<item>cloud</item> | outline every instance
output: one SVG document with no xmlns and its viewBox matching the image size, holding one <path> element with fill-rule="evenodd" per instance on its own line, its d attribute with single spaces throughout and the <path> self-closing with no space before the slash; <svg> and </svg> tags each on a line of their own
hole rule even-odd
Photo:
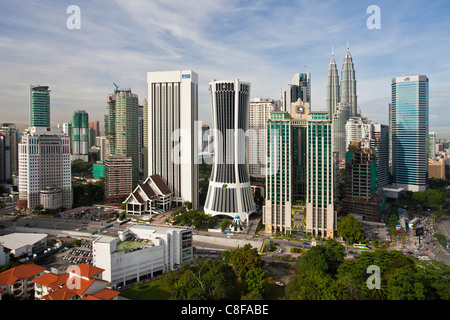
<svg viewBox="0 0 450 320">
<path fill-rule="evenodd" d="M 57 122 L 70 122 L 73 111 L 81 108 L 87 110 L 91 119 L 102 121 L 106 110 L 106 97 L 113 89 L 113 81 L 122 87 L 129 87 L 138 94 L 141 102 L 147 94 L 146 75 L 147 71 L 191 69 L 199 74 L 199 118 L 207 123 L 210 117 L 210 100 L 207 87 L 210 79 L 231 80 L 237 77 L 250 82 L 252 97 L 280 98 L 281 90 L 297 72 L 310 72 L 312 76 L 312 110 L 324 110 L 326 77 L 331 54 L 331 46 L 335 46 L 335 57 L 340 72 L 348 38 L 355 65 L 359 101 L 363 114 L 381 123 L 387 123 L 387 106 L 390 101 L 390 82 L 393 77 L 405 74 L 426 74 L 430 79 L 430 110 L 438 115 L 448 110 L 449 65 L 447 61 L 450 51 L 448 9 L 445 2 L 404 1 L 397 3 L 378 1 L 381 11 L 381 30 L 369 30 L 366 26 L 368 4 L 360 1 L 232 1 L 209 0 L 187 1 L 178 0 L 90 1 L 76 1 L 81 10 L 81 30 L 66 29 L 66 8 L 73 3 L 68 1 L 25 1 L 5 2 L 0 13 L 0 72 L 1 116 L 7 121 L 28 117 L 28 90 L 30 84 L 49 85 L 52 92 L 52 121 Z M 430 117 L 430 126 L 444 127 L 438 118 Z"/>
</svg>

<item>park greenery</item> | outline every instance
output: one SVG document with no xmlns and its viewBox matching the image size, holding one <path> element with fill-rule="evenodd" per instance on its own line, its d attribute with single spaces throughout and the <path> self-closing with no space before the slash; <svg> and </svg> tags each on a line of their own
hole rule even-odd
<svg viewBox="0 0 450 320">
<path fill-rule="evenodd" d="M 238 299 L 247 300 L 260 300 L 264 298 L 268 291 L 268 282 L 266 274 L 262 269 L 263 263 L 256 250 L 248 244 L 242 247 L 226 251 L 223 253 L 224 260 L 204 259 L 195 258 L 191 264 L 182 264 L 179 271 L 171 271 L 160 278 L 160 285 L 162 289 L 170 293 L 170 299 L 179 300 L 221 300 L 225 299 L 234 300 Z"/>
<path fill-rule="evenodd" d="M 359 243 L 365 240 L 364 231 L 362 223 L 355 218 L 354 216 L 350 215 L 346 215 L 340 219 L 337 223 L 337 232 L 338 236 L 343 238 L 347 244 Z"/>
<path fill-rule="evenodd" d="M 404 255 L 401 251 L 381 249 L 362 252 L 357 260 L 344 260 L 345 252 L 343 245 L 330 239 L 323 245 L 313 247 L 302 255 L 297 262 L 298 275 L 287 285 L 285 298 L 291 300 L 424 300 L 450 300 L 450 266 L 436 261 L 431 262 L 419 261 Z M 368 266 L 376 266 L 380 268 L 381 281 L 379 289 L 369 289 L 367 283 L 371 274 L 367 272 Z"/>
</svg>

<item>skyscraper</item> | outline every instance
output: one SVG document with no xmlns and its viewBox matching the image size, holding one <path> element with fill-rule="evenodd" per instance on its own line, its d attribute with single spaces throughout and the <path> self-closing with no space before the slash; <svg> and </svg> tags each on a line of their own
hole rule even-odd
<svg viewBox="0 0 450 320">
<path fill-rule="evenodd" d="M 1 132 L 0 133 L 0 181 L 4 181 L 12 179 L 11 178 L 11 146 L 10 139 L 5 133 Z"/>
<path fill-rule="evenodd" d="M 214 155 L 210 181 L 204 209 L 205 213 L 213 215 L 226 215 L 233 218 L 239 216 L 241 220 L 246 220 L 247 215 L 256 211 L 250 184 L 248 157 L 248 138 L 245 133 L 248 131 L 250 83 L 236 79 L 232 81 L 219 81 L 213 80 L 209 85 L 209 90 L 211 94 L 214 138 Z"/>
<path fill-rule="evenodd" d="M 345 154 L 347 150 L 346 133 L 346 124 L 349 119 L 350 109 L 350 105 L 347 103 L 338 103 L 334 109 L 334 113 L 332 119 L 333 119 L 334 147 L 334 151 L 339 153 L 339 158 L 343 159 L 345 158 Z"/>
<path fill-rule="evenodd" d="M 11 175 L 15 176 L 18 175 L 18 131 L 14 123 L 3 123 L 0 127 L 0 133 L 4 133 L 7 138 L 8 136 L 10 143 L 10 163 Z"/>
<path fill-rule="evenodd" d="M 48 86 L 34 86 L 30 85 L 30 116 L 29 114 L 30 127 L 50 127 L 50 91 Z"/>
<path fill-rule="evenodd" d="M 331 60 L 328 72 L 327 80 L 326 93 L 326 107 L 330 115 L 331 119 L 333 119 L 335 109 L 340 99 L 340 92 L 339 77 L 336 63 L 334 57 L 334 51 L 333 51 Z"/>
<path fill-rule="evenodd" d="M 306 209 L 306 231 L 323 237 L 334 237 L 336 230 L 336 214 L 334 208 L 334 162 L 332 132 L 332 123 L 327 112 L 312 112 L 308 119 L 308 123 L 307 134 L 308 138 L 307 143 L 307 186 Z"/>
<path fill-rule="evenodd" d="M 282 110 L 285 111 L 290 112 L 290 106 L 292 102 L 296 102 L 300 98 L 304 102 L 311 104 L 311 75 L 303 73 L 296 73 L 292 79 L 292 83 L 287 85 L 283 90 L 283 95 L 282 100 L 283 106 Z"/>
<path fill-rule="evenodd" d="M 434 159 L 436 156 L 436 141 L 437 135 L 436 137 L 436 132 L 429 132 L 429 153 L 428 157 L 432 159 Z"/>
<path fill-rule="evenodd" d="M 108 96 L 108 106 L 109 110 L 108 125 L 108 137 L 110 144 L 110 154 L 120 154 L 129 156 L 132 160 L 132 181 L 135 185 L 138 181 L 139 172 L 138 127 L 138 96 L 132 92 L 130 88 L 122 89 L 116 88 L 113 93 Z"/>
<path fill-rule="evenodd" d="M 187 201 L 191 202 L 194 210 L 198 207 L 198 130 L 197 126 L 198 114 L 198 75 L 191 70 L 147 72 L 148 92 L 148 175 L 158 174 L 173 192 L 172 201 L 178 206 Z"/>
<path fill-rule="evenodd" d="M 249 176 L 261 178 L 265 177 L 267 146 L 267 122 L 270 117 L 271 112 L 277 110 L 278 108 L 272 99 L 256 98 L 250 100 L 249 107 L 249 150 L 248 148 L 249 156 Z"/>
<path fill-rule="evenodd" d="M 295 214 L 297 209 L 293 210 L 294 206 L 297 208 L 300 204 L 304 207 L 306 198 L 307 140 L 307 129 L 309 110 L 309 104 L 302 102 L 300 98 L 296 103 L 291 104 L 290 112 L 280 111 L 273 111 L 267 125 L 267 156 L 268 160 L 266 178 L 266 195 L 265 204 L 263 208 L 263 222 L 266 232 L 290 232 L 299 228 L 303 227 L 302 219 L 296 219 L 297 215 Z"/>
<path fill-rule="evenodd" d="M 341 73 L 340 96 L 340 102 L 345 103 L 349 103 L 351 107 L 350 112 L 350 117 L 357 116 L 357 106 L 358 108 L 357 101 L 355 71 L 353 62 L 352 57 L 349 50 L 349 46 L 347 44 L 347 51 L 345 56 L 343 65 Z"/>
<path fill-rule="evenodd" d="M 423 191 L 427 189 L 428 183 L 428 160 L 429 150 L 428 146 L 429 120 L 429 85 L 428 78 L 424 75 L 414 75 L 397 77 L 392 79 L 392 108 L 391 112 L 392 134 L 392 167 L 393 181 L 395 186 L 404 188 L 411 191 Z"/>
<path fill-rule="evenodd" d="M 82 160 L 86 161 L 89 160 L 87 156 L 89 152 L 89 125 L 88 127 L 89 120 L 88 113 L 83 110 L 78 110 L 73 113 L 72 119 L 72 155 L 83 155 L 86 157 Z"/>
</svg>

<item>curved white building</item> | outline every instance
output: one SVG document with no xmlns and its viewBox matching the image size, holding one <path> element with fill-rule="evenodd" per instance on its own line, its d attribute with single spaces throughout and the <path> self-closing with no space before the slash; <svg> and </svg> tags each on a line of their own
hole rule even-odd
<svg viewBox="0 0 450 320">
<path fill-rule="evenodd" d="M 232 81 L 212 81 L 209 86 L 212 103 L 214 150 L 213 166 L 205 205 L 204 212 L 213 215 L 226 215 L 234 218 L 238 215 L 241 220 L 245 220 L 248 214 L 255 212 L 255 206 L 250 185 L 248 154 L 248 138 L 247 133 L 249 125 L 249 105 L 250 83 L 237 80 Z"/>
</svg>

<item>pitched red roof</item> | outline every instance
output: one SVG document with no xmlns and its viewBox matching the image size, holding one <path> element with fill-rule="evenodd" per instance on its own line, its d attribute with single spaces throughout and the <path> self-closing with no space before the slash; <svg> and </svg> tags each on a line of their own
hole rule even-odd
<svg viewBox="0 0 450 320">
<path fill-rule="evenodd" d="M 62 287 L 64 288 L 59 289 L 48 294 L 42 297 L 42 299 L 47 300 L 69 300 L 77 295 L 77 293 L 71 290 L 66 287 Z"/>
<path fill-rule="evenodd" d="M 80 272 L 80 276 L 87 278 L 90 278 L 104 271 L 104 269 L 94 266 L 89 265 L 84 263 L 82 263 L 68 269 L 67 271 L 68 273 L 73 272 Z"/>
<path fill-rule="evenodd" d="M 47 269 L 43 267 L 35 264 L 23 264 L 7 270 L 1 273 L 0 274 L 0 285 L 4 284 L 13 285 L 16 281 L 25 279 L 33 277 Z"/>
<path fill-rule="evenodd" d="M 69 274 L 67 273 L 60 275 L 56 275 L 52 273 L 45 273 L 45 274 L 32 280 L 34 283 L 49 287 L 50 287 L 51 290 L 55 290 L 62 286 L 62 285 L 66 284 Z"/>
<path fill-rule="evenodd" d="M 106 288 L 96 293 L 91 295 L 87 295 L 82 298 L 82 300 L 111 300 L 119 294 L 119 292 L 108 288 Z"/>
</svg>

